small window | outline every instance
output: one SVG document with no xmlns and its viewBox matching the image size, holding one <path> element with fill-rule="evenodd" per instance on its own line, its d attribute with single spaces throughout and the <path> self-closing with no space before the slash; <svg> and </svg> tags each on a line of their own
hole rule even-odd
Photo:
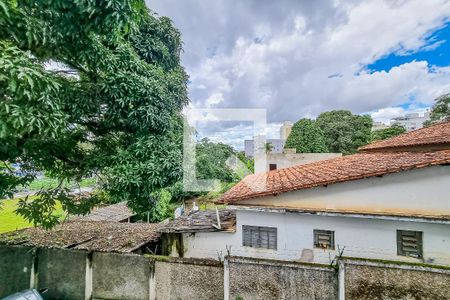
<svg viewBox="0 0 450 300">
<path fill-rule="evenodd" d="M 271 227 L 265 227 L 251 226 L 243 225 L 243 246 L 259 248 L 271 249 L 276 250 L 277 248 L 277 228 Z"/>
<path fill-rule="evenodd" d="M 277 164 L 269 164 L 269 169 L 270 171 L 278 169 L 277 168 Z"/>
<path fill-rule="evenodd" d="M 335 248 L 334 235 L 334 231 L 324 230 L 314 230 L 314 247 L 317 248 L 327 249 L 334 250 Z"/>
<path fill-rule="evenodd" d="M 397 230 L 397 254 L 401 256 L 405 256 L 417 258 L 423 258 L 422 236 L 422 232 L 416 231 Z"/>
</svg>

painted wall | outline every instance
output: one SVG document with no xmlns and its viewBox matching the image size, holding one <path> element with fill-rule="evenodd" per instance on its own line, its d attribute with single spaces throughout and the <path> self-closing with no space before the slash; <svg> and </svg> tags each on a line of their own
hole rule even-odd
<svg viewBox="0 0 450 300">
<path fill-rule="evenodd" d="M 404 221 L 400 221 L 346 217 L 323 216 L 295 213 L 287 213 L 248 211 L 237 211 L 237 233 L 198 233 L 184 236 L 185 257 L 207 257 L 217 259 L 219 253 L 227 254 L 227 245 L 231 250 L 231 255 L 307 262 L 330 263 L 338 253 L 338 248 L 343 249 L 343 255 L 353 257 L 405 261 L 412 262 L 421 262 L 416 259 L 397 255 L 396 229 L 423 231 L 424 261 L 431 264 L 444 265 L 450 265 L 450 225 Z M 277 228 L 277 250 L 260 249 L 242 246 L 242 225 L 267 226 Z M 335 250 L 316 249 L 313 245 L 313 229 L 331 230 L 335 232 Z"/>
<path fill-rule="evenodd" d="M 284 193 L 274 196 L 263 197 L 240 201 L 238 205 L 255 205 L 294 208 L 307 208 L 349 210 L 353 211 L 360 210 L 368 212 L 402 212 L 414 214 L 439 215 L 450 215 L 450 166 L 435 166 L 426 168 L 401 172 L 388 175 L 328 185 L 327 187 L 320 187 Z"/>
</svg>

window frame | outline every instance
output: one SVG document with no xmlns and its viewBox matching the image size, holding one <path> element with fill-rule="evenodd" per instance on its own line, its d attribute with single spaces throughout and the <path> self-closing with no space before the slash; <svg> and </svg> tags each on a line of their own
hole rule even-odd
<svg viewBox="0 0 450 300">
<path fill-rule="evenodd" d="M 397 255 L 400 256 L 409 257 L 419 259 L 423 259 L 423 231 L 407 230 L 397 229 L 396 233 L 397 251 Z M 405 249 L 404 241 L 405 237 L 411 239 L 415 239 L 416 245 L 412 246 L 405 246 L 408 247 L 415 247 L 417 254 L 416 256 L 414 250 L 409 250 Z"/>
<path fill-rule="evenodd" d="M 245 247 L 257 248 L 258 249 L 277 250 L 278 238 L 278 231 L 277 227 L 261 226 L 246 225 L 242 225 L 242 245 Z M 263 239 L 262 234 L 266 234 L 267 246 L 263 246 Z M 253 234 L 257 233 L 256 242 L 254 244 L 253 238 Z M 271 233 L 275 235 L 270 236 Z"/>
<path fill-rule="evenodd" d="M 277 164 L 275 163 L 276 164 L 272 163 L 269 163 L 269 171 L 277 170 Z"/>
<path fill-rule="evenodd" d="M 334 230 L 314 229 L 313 232 L 313 240 L 314 248 L 318 249 L 327 250 L 335 250 L 335 232 Z M 322 247 L 319 241 L 319 236 L 321 235 L 329 235 L 330 238 L 329 239 L 330 246 L 328 247 Z"/>
</svg>

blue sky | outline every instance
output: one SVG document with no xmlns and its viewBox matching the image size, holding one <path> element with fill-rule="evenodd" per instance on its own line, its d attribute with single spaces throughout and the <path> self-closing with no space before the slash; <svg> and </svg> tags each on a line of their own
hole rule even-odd
<svg viewBox="0 0 450 300">
<path fill-rule="evenodd" d="M 281 122 L 288 120 L 293 122 L 305 117 L 313 118 L 322 112 L 337 109 L 346 109 L 358 114 L 370 113 L 376 121 L 386 122 L 409 111 L 423 111 L 432 105 L 434 99 L 444 93 L 450 92 L 450 0 L 413 0 L 403 1 L 381 0 L 324 0 L 320 1 L 300 0 L 213 0 L 148 0 L 147 5 L 158 14 L 170 17 L 181 33 L 184 45 L 182 61 L 190 77 L 189 92 L 192 108 L 262 108 L 267 110 L 268 122 L 274 137 L 278 134 Z M 247 137 L 236 134 L 232 142 L 242 140 Z M 225 141 L 231 135 L 217 135 Z M 229 132 L 222 128 L 210 127 L 222 132 Z M 206 128 L 205 135 L 215 135 Z"/>
<path fill-rule="evenodd" d="M 450 23 L 446 23 L 443 27 L 438 29 L 430 34 L 426 39 L 426 44 L 417 51 L 411 51 L 406 53 L 400 54 L 396 52 L 391 53 L 367 66 L 370 70 L 377 71 L 389 71 L 392 67 L 402 65 L 402 64 L 414 61 L 426 61 L 431 65 L 441 67 L 450 66 Z"/>
</svg>

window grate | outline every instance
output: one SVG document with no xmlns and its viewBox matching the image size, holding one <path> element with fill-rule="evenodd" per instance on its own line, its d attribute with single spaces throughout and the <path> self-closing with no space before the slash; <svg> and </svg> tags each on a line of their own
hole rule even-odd
<svg viewBox="0 0 450 300">
<path fill-rule="evenodd" d="M 401 256 L 405 256 L 417 258 L 423 258 L 423 244 L 422 239 L 423 233 L 418 231 L 397 230 L 397 254 Z"/>
<path fill-rule="evenodd" d="M 247 246 L 249 247 L 270 249 L 277 250 L 277 228 L 271 227 L 264 227 L 243 225 L 243 246 Z"/>
<path fill-rule="evenodd" d="M 335 248 L 334 231 L 324 230 L 315 230 L 313 231 L 314 235 L 314 247 L 317 248 L 334 250 Z"/>
</svg>

